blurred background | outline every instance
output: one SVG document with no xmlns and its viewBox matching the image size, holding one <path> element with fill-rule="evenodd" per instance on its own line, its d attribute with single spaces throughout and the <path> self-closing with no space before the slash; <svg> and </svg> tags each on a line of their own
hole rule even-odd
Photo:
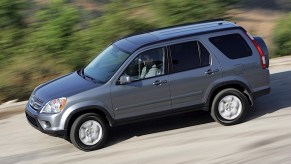
<svg viewBox="0 0 291 164">
<path fill-rule="evenodd" d="M 28 99 L 29 95 L 36 86 L 46 81 L 78 69 L 82 68 L 100 52 L 104 48 L 113 41 L 125 35 L 132 33 L 145 31 L 160 27 L 168 26 L 178 24 L 224 17 L 242 26 L 254 35 L 262 36 L 266 41 L 270 50 L 271 57 L 291 55 L 291 0 L 179 0 L 0 0 L 0 104 L 12 99 L 24 100 Z"/>
</svg>

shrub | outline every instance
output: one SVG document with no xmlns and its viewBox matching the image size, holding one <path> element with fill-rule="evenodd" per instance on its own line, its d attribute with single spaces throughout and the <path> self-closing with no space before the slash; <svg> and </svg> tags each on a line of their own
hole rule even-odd
<svg viewBox="0 0 291 164">
<path fill-rule="evenodd" d="M 291 18 L 291 11 L 288 15 L 278 21 L 278 22 L 275 29 L 275 35 L 274 39 L 275 47 L 275 52 L 276 56 L 278 56 L 291 55 Z"/>
</svg>

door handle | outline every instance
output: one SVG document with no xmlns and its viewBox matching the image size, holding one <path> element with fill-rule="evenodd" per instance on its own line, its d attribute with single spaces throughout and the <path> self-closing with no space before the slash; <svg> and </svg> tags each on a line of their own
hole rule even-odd
<svg viewBox="0 0 291 164">
<path fill-rule="evenodd" d="M 205 74 L 212 75 L 210 74 L 215 74 L 213 73 L 219 72 L 219 69 L 214 69 L 216 70 L 210 69 L 206 71 Z"/>
<path fill-rule="evenodd" d="M 158 85 L 156 86 L 161 85 L 167 83 L 167 80 L 155 80 L 157 81 L 153 82 L 153 85 Z"/>
</svg>

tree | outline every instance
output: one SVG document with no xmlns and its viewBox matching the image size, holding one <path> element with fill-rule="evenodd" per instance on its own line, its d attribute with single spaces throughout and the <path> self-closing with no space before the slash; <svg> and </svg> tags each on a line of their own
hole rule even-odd
<svg viewBox="0 0 291 164">
<path fill-rule="evenodd" d="M 28 5 L 28 2 L 24 0 L 12 0 L 14 1 L 8 0 L 0 0 L 0 28 L 5 28 L 3 27 L 11 26 L 20 27 L 20 28 L 25 26 L 24 17 L 24 16 L 23 12 L 27 9 Z"/>
<path fill-rule="evenodd" d="M 30 30 L 31 30 L 32 35 L 30 39 L 31 43 L 30 45 L 34 47 L 34 50 L 39 52 L 39 54 L 52 56 L 56 58 L 61 58 L 61 56 L 67 48 L 67 45 L 71 42 L 70 38 L 74 32 L 80 20 L 79 12 L 75 7 L 70 4 L 67 4 L 60 0 L 56 0 L 51 2 L 36 14 L 35 21 Z"/>
<path fill-rule="evenodd" d="M 0 0 L 0 29 L 1 27 L 0 36 L 0 68 L 2 64 L 2 60 L 3 60 L 17 54 L 15 51 L 15 47 L 19 46 L 22 42 L 25 34 L 25 29 L 26 25 L 25 18 L 25 13 L 28 8 L 28 1 L 24 0 Z"/>
</svg>

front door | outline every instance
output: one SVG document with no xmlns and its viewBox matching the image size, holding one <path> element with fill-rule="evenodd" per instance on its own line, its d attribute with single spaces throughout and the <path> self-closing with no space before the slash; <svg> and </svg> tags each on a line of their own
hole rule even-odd
<svg viewBox="0 0 291 164">
<path fill-rule="evenodd" d="M 122 75 L 130 76 L 131 82 L 127 84 L 113 84 L 111 87 L 111 91 L 112 105 L 116 119 L 123 119 L 138 116 L 150 114 L 164 111 L 171 110 L 171 102 L 168 76 L 165 72 L 165 68 L 166 54 L 164 48 L 157 48 L 148 50 L 141 53 L 129 64 Z"/>
</svg>

